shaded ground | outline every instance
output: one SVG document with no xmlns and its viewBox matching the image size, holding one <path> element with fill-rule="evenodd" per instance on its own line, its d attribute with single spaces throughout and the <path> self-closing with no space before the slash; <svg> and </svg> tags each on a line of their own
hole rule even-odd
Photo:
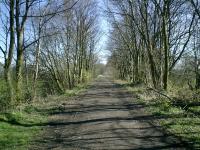
<svg viewBox="0 0 200 150">
<path fill-rule="evenodd" d="M 73 150 L 83 149 L 83 150 L 106 149 L 114 149 L 112 150 L 123 149 L 141 150 L 150 149 L 154 150 L 159 149 L 186 149 L 186 145 L 177 138 L 163 132 L 161 128 L 152 124 L 152 121 L 159 119 L 144 112 L 144 106 L 138 104 L 134 101 L 137 97 L 131 94 L 126 90 L 110 81 L 106 78 L 102 78 L 95 82 L 94 82 L 92 86 L 76 100 L 67 101 L 62 112 L 53 114 L 51 118 L 52 120 L 46 128 L 44 133 L 40 138 L 33 142 L 33 145 L 31 149 L 36 149 Z"/>
</svg>

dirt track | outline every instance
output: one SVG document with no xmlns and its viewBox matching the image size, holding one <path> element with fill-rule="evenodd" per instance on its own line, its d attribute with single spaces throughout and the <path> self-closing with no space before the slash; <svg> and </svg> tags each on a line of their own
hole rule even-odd
<svg viewBox="0 0 200 150">
<path fill-rule="evenodd" d="M 185 149 L 183 144 L 176 138 L 163 132 L 161 128 L 152 124 L 152 121 L 157 118 L 144 112 L 145 106 L 138 104 L 134 101 L 137 97 L 121 87 L 113 83 L 107 78 L 102 78 L 95 82 L 94 82 L 92 86 L 76 100 L 67 101 L 63 112 L 53 115 L 53 119 L 50 126 L 46 127 L 44 135 L 39 140 L 35 141 L 32 149 L 39 149 L 68 150 L 103 150 L 101 149 L 110 150 L 127 149 L 138 150 L 153 149 L 151 150 L 162 149 Z"/>
</svg>

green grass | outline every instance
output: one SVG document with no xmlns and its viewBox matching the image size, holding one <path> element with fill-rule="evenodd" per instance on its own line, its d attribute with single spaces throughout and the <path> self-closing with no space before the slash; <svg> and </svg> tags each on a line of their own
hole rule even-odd
<svg viewBox="0 0 200 150">
<path fill-rule="evenodd" d="M 158 117 L 162 119 L 159 119 L 155 122 L 159 124 L 169 132 L 175 135 L 180 137 L 184 140 L 191 144 L 196 149 L 200 148 L 200 116 L 194 115 L 195 112 L 195 114 L 200 112 L 200 106 L 190 107 L 187 111 L 180 107 L 176 106 L 174 106 L 172 102 L 169 100 L 161 96 L 161 97 L 154 93 L 155 92 L 150 92 L 143 86 L 138 86 L 132 87 L 127 84 L 119 82 L 121 83 L 119 84 L 124 84 L 127 89 L 140 97 L 136 101 L 141 104 L 148 106 L 146 107 L 145 107 L 148 112 L 156 116 L 160 116 Z M 184 99 L 183 102 L 185 102 Z"/>
<path fill-rule="evenodd" d="M 28 146 L 33 138 L 42 131 L 42 127 L 37 126 L 37 125 L 45 123 L 49 122 L 48 121 L 47 116 L 48 118 L 47 113 L 37 111 L 40 110 L 33 107 L 35 106 L 31 105 L 25 105 L 27 106 L 23 106 L 23 109 L 5 113 L 1 113 L 0 116 L 0 149 L 11 150 L 15 149 L 18 150 L 23 150 L 27 149 Z"/>
<path fill-rule="evenodd" d="M 26 107 L 21 111 L 17 111 L 6 113 L 1 113 L 0 116 L 0 121 L 1 119 L 0 126 L 0 149 L 11 150 L 16 149 L 16 150 L 20 149 L 19 150 L 27 149 L 27 147 L 29 144 L 32 138 L 34 138 L 36 134 L 38 134 L 41 130 L 42 132 L 42 128 L 38 126 L 33 126 L 36 124 L 44 123 L 47 122 L 47 116 L 39 113 L 33 112 L 29 112 L 29 113 L 25 111 Z"/>
<path fill-rule="evenodd" d="M 29 112 L 26 112 L 26 108 L 22 111 L 17 111 L 13 112 L 5 113 L 0 114 L 0 120 L 11 123 L 12 124 L 25 125 L 29 126 L 27 125 L 31 125 L 47 122 L 47 115 L 37 112 L 36 111 L 30 112 L 30 109 Z"/>
<path fill-rule="evenodd" d="M 195 117 L 187 116 L 189 117 L 176 118 L 172 119 L 172 118 L 164 120 L 161 121 L 161 125 L 163 125 L 167 130 L 176 135 L 183 138 L 185 140 L 194 145 L 195 148 L 200 148 L 200 126 L 199 128 L 200 119 L 196 117 Z"/>
<path fill-rule="evenodd" d="M 195 107 L 190 107 L 189 110 L 196 113 L 200 114 L 200 106 L 193 106 Z"/>
<path fill-rule="evenodd" d="M 23 150 L 27 149 L 28 146 L 32 138 L 34 138 L 35 135 L 41 131 L 41 128 L 39 127 L 27 127 L 17 126 L 7 123 L 0 122 L 0 149 L 5 150 Z"/>
<path fill-rule="evenodd" d="M 80 94 L 86 87 L 86 85 L 78 85 L 77 87 L 72 90 L 68 90 L 64 95 L 58 96 L 48 96 L 47 98 L 43 99 L 39 99 L 34 102 L 31 104 L 25 104 L 21 106 L 20 106 L 14 111 L 12 111 L 4 113 L 0 113 L 0 149 L 5 150 L 26 150 L 31 142 L 34 138 L 42 133 L 43 129 L 40 125 L 44 125 L 48 122 L 48 118 L 51 114 L 55 112 L 59 112 L 63 110 L 61 107 L 62 103 L 66 103 L 69 97 L 74 96 Z"/>
<path fill-rule="evenodd" d="M 80 84 L 78 85 L 71 90 L 66 90 L 65 94 L 64 95 L 68 97 L 75 96 L 82 92 L 87 88 L 87 84 Z"/>
</svg>

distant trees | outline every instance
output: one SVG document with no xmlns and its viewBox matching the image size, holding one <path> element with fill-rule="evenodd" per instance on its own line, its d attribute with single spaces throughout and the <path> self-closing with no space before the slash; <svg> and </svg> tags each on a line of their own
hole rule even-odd
<svg viewBox="0 0 200 150">
<path fill-rule="evenodd" d="M 107 13 L 111 19 L 113 28 L 111 41 L 114 43 L 111 49 L 112 54 L 110 60 L 119 72 L 119 77 L 125 79 L 129 80 L 133 83 L 142 82 L 152 85 L 154 88 L 168 90 L 168 81 L 169 75 L 176 65 L 181 59 L 184 54 L 192 49 L 191 42 L 192 44 L 192 37 L 194 34 L 194 30 L 199 22 L 198 13 L 198 9 L 191 9 L 194 7 L 187 1 L 161 0 L 160 1 L 154 0 L 145 0 L 131 1 L 133 0 L 117 1 L 109 0 L 108 5 Z M 199 7 L 197 5 L 192 3 L 195 7 Z"/>
<path fill-rule="evenodd" d="M 200 89 L 200 24 L 199 26 L 200 20 L 199 22 L 200 18 L 200 2 L 198 0 L 194 1 L 196 0 L 189 0 L 189 1 L 191 4 L 194 10 L 198 16 L 198 19 L 196 21 L 198 22 L 196 26 L 194 27 L 193 42 L 193 50 L 194 54 L 193 54 L 194 56 L 193 65 L 195 76 L 195 87 L 196 89 Z"/>
<path fill-rule="evenodd" d="M 98 33 L 97 29 L 96 22 L 97 17 L 95 13 L 94 8 L 95 3 L 88 1 L 86 2 L 80 3 L 80 5 L 75 6 L 73 10 L 69 13 L 63 16 L 63 21 L 60 21 L 59 28 L 62 29 L 61 33 L 47 38 L 43 41 L 41 46 L 43 50 L 41 55 L 42 69 L 48 71 L 55 86 L 61 94 L 67 89 L 71 89 L 78 84 L 86 81 L 89 76 L 91 75 L 94 63 L 95 40 Z M 53 27 L 58 25 L 52 24 Z M 88 15 L 92 13 L 94 15 Z"/>
</svg>

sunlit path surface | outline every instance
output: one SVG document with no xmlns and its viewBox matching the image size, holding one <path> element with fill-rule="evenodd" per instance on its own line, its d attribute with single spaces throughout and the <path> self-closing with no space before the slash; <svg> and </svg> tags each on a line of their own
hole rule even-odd
<svg viewBox="0 0 200 150">
<path fill-rule="evenodd" d="M 183 144 L 176 138 L 171 135 L 163 133 L 162 129 L 157 126 L 154 126 L 151 122 L 157 118 L 155 116 L 149 115 L 144 112 L 144 106 L 138 104 L 134 101 L 137 97 L 131 94 L 121 87 L 111 82 L 106 78 L 103 77 L 97 81 L 89 88 L 87 92 L 83 93 L 78 99 L 69 101 L 66 102 L 65 109 L 62 113 L 54 114 L 52 118 L 52 121 L 42 136 L 43 136 L 34 142 L 32 149 L 51 149 L 60 150 L 65 149 L 70 150 L 87 149 L 85 150 L 102 149 L 111 149 L 115 150 L 120 149 L 150 149 L 154 150 L 159 149 L 186 149 L 184 144 Z"/>
</svg>

